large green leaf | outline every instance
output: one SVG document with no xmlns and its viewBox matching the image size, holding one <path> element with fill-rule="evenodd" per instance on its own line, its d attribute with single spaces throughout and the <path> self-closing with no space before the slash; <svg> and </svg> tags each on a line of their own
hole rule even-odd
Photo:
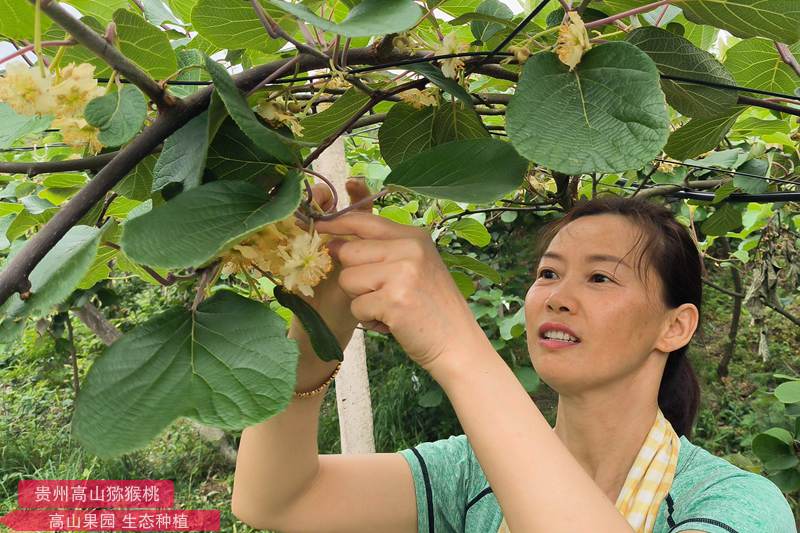
<svg viewBox="0 0 800 533">
<path fill-rule="evenodd" d="M 160 26 L 163 22 L 168 22 L 174 24 L 178 24 L 175 15 L 167 5 L 161 0 L 140 0 L 144 8 L 144 15 L 146 20 L 156 26 Z"/>
<path fill-rule="evenodd" d="M 351 9 L 347 17 L 337 24 L 317 15 L 302 5 L 286 2 L 282 0 L 269 0 L 272 5 L 300 19 L 324 30 L 348 37 L 375 36 L 401 32 L 414 26 L 423 14 L 419 6 L 410 0 L 363 0 Z"/>
<path fill-rule="evenodd" d="M 239 127 L 255 144 L 259 149 L 273 156 L 279 161 L 290 164 L 296 164 L 300 162 L 299 151 L 294 148 L 294 141 L 269 128 L 259 121 L 244 96 L 235 85 L 233 80 L 224 67 L 207 56 L 206 61 L 206 67 L 212 78 L 217 93 L 220 97 L 229 113 Z"/>
<path fill-rule="evenodd" d="M 683 9 L 685 17 L 693 22 L 717 27 L 728 31 L 738 37 L 744 38 L 761 36 L 781 42 L 792 43 L 800 40 L 800 6 L 795 0 L 675 0 L 675 5 Z"/>
<path fill-rule="evenodd" d="M 479 247 L 484 247 L 491 242 L 491 235 L 483 224 L 474 218 L 464 217 L 451 223 L 449 227 L 457 236 L 466 240 L 472 244 Z"/>
<path fill-rule="evenodd" d="M 269 197 L 264 189 L 250 183 L 234 181 L 215 181 L 184 192 L 162 205 L 125 223 L 121 239 L 122 250 L 133 260 L 147 265 L 167 268 L 196 267 L 203 265 L 227 248 L 270 223 L 283 219 L 292 214 L 300 202 L 302 176 L 291 174 L 286 177 L 273 197 Z"/>
<path fill-rule="evenodd" d="M 518 152 L 532 161 L 562 173 L 618 172 L 641 167 L 658 155 L 666 143 L 669 132 L 669 116 L 656 65 L 644 52 L 628 42 L 611 42 L 590 49 L 572 73 L 553 53 L 538 53 L 526 62 L 515 94 L 510 101 L 507 112 L 507 132 Z"/>
<path fill-rule="evenodd" d="M 258 149 L 254 143 L 240 130 L 232 119 L 228 119 L 222 125 L 208 150 L 205 173 L 208 180 L 230 180 L 251 181 L 263 188 L 268 189 L 280 182 L 284 175 L 278 172 L 277 161 L 272 157 Z"/>
<path fill-rule="evenodd" d="M 779 401 L 785 404 L 800 403 L 800 381 L 789 381 L 779 385 L 774 392 Z"/>
<path fill-rule="evenodd" d="M 675 159 L 684 160 L 714 149 L 721 141 L 738 117 L 747 108 L 738 106 L 733 114 L 707 119 L 694 118 L 670 134 L 668 142 L 664 149 L 665 153 Z"/>
<path fill-rule="evenodd" d="M 505 27 L 499 23 L 476 20 L 471 22 L 470 27 L 472 33 L 476 40 L 485 43 Z M 513 13 L 507 5 L 497 0 L 484 0 L 478 7 L 476 11 L 477 13 L 491 16 L 507 20 L 513 19 Z"/>
<path fill-rule="evenodd" d="M 140 161 L 128 175 L 121 181 L 114 186 L 113 191 L 125 197 L 135 200 L 144 201 L 150 198 L 153 179 L 153 172 L 155 164 L 157 160 L 157 155 L 149 155 Z"/>
<path fill-rule="evenodd" d="M 453 103 L 439 106 L 427 107 L 418 110 L 407 104 L 397 104 L 392 107 L 379 131 L 379 144 L 381 153 L 388 166 L 395 167 L 405 160 L 429 149 L 433 146 L 456 140 L 482 138 L 491 136 L 473 109 L 465 109 L 461 104 Z"/>
<path fill-rule="evenodd" d="M 477 203 L 494 201 L 519 186 L 527 169 L 527 162 L 519 156 L 510 144 L 493 138 L 481 138 L 455 141 L 440 145 L 404 161 L 393 169 L 384 181 L 384 185 L 396 190 L 407 190 L 432 197 Z"/>
<path fill-rule="evenodd" d="M 799 461 L 793 446 L 793 436 L 788 430 L 776 427 L 759 434 L 754 437 L 752 443 L 753 452 L 758 456 L 768 470 L 781 470 L 791 468 L 797 465 Z"/>
<path fill-rule="evenodd" d="M 143 94 L 137 87 L 130 85 L 124 85 L 121 90 L 109 93 L 91 100 L 85 107 L 84 114 L 86 121 L 90 124 L 100 129 L 98 138 L 105 147 L 117 147 L 131 140 L 142 128 L 147 112 L 147 102 Z"/>
<path fill-rule="evenodd" d="M 701 223 L 700 229 L 706 235 L 714 235 L 718 236 L 725 235 L 728 231 L 733 231 L 742 226 L 742 212 L 729 203 L 726 203 L 720 207 L 708 218 Z"/>
<path fill-rule="evenodd" d="M 113 19 L 116 25 L 120 51 L 129 59 L 136 63 L 146 72 L 156 79 L 163 79 L 168 77 L 177 70 L 177 60 L 166 33 L 146 21 L 141 17 L 130 11 L 123 9 L 119 9 L 114 12 Z"/>
<path fill-rule="evenodd" d="M 291 310 L 300 321 L 308 335 L 312 347 L 319 358 L 324 361 L 338 360 L 343 361 L 344 355 L 341 347 L 336 337 L 316 310 L 301 297 L 286 290 L 281 285 L 276 285 L 273 292 L 276 300 L 283 306 Z"/>
<path fill-rule="evenodd" d="M 18 115 L 11 107 L 4 103 L 0 102 L 0 150 L 11 147 L 15 141 L 26 135 L 41 132 L 49 126 L 52 119 L 52 116 L 32 116 Z"/>
<path fill-rule="evenodd" d="M 0 36 L 4 36 L 9 38 L 18 40 L 25 39 L 31 39 L 34 26 L 34 16 L 35 12 L 33 4 L 27 0 L 0 0 Z M 42 31 L 44 31 L 51 25 L 51 21 L 47 16 L 41 17 Z"/>
<path fill-rule="evenodd" d="M 115 10 L 126 8 L 130 3 L 126 0 L 71 0 L 69 3 L 80 11 L 84 15 L 90 16 L 104 23 L 111 21 Z"/>
<path fill-rule="evenodd" d="M 272 39 L 267 33 L 249 2 L 238 0 L 198 0 L 191 11 L 191 22 L 200 35 L 212 43 L 222 48 L 236 48 L 257 49 L 270 52 L 276 51 L 286 42 L 279 39 Z M 279 10 L 270 6 L 265 8 L 268 13 L 276 19 L 284 14 Z M 230 41 L 235 35 L 235 45 Z"/>
<path fill-rule="evenodd" d="M 728 68 L 738 84 L 745 87 L 783 93 L 792 94 L 800 85 L 797 74 L 781 59 L 772 41 L 756 38 L 741 41 L 727 51 L 724 64 Z M 800 61 L 800 41 L 789 47 L 795 57 Z"/>
<path fill-rule="evenodd" d="M 332 105 L 321 112 L 307 117 L 301 121 L 303 141 L 318 143 L 334 133 L 350 118 L 370 100 L 369 96 L 355 88 L 351 88 L 335 101 Z"/>
<path fill-rule="evenodd" d="M 159 191 L 171 183 L 181 183 L 183 192 L 200 185 L 206 162 L 208 143 L 208 111 L 204 111 L 192 119 L 167 138 L 154 169 L 154 178 L 152 184 L 152 192 Z"/>
<path fill-rule="evenodd" d="M 696 47 L 686 39 L 670 32 L 656 27 L 642 27 L 634 30 L 628 34 L 627 41 L 642 49 L 656 64 L 661 74 L 682 77 L 728 85 L 735 85 L 735 80 L 728 70 L 710 53 Z M 738 96 L 737 91 L 662 79 L 661 85 L 669 104 L 685 116 L 708 118 L 729 113 L 736 104 Z"/>
<path fill-rule="evenodd" d="M 296 379 L 297 344 L 286 337 L 285 322 L 264 304 L 245 298 L 227 290 L 221 290 L 200 305 L 194 313 L 181 307 L 173 308 L 151 318 L 116 341 L 101 354 L 88 372 L 76 402 L 71 434 L 90 452 L 104 458 L 114 457 L 144 447 L 178 417 L 187 417 L 212 426 L 230 430 L 239 430 L 274 416 L 286 408 L 291 398 Z"/>
<path fill-rule="evenodd" d="M 501 283 L 501 276 L 495 269 L 479 260 L 469 256 L 463 255 L 455 255 L 445 252 L 440 252 L 440 256 L 445 264 L 450 267 L 460 268 L 472 272 L 481 276 L 492 282 L 497 283 Z"/>
<path fill-rule="evenodd" d="M 71 228 L 47 253 L 31 272 L 28 279 L 31 283 L 31 296 L 23 301 L 18 294 L 12 295 L 0 309 L 0 343 L 13 341 L 23 328 L 27 317 L 46 313 L 53 306 L 60 303 L 69 296 L 88 270 L 94 260 L 101 232 L 100 228 L 78 225 Z"/>
<path fill-rule="evenodd" d="M 168 0 L 168 4 L 172 11 L 185 22 L 187 23 L 191 22 L 192 10 L 199 0 Z"/>
</svg>

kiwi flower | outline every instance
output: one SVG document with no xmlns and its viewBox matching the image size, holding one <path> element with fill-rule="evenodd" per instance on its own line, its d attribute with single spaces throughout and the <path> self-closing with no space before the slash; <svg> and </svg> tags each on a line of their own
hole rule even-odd
<svg viewBox="0 0 800 533">
<path fill-rule="evenodd" d="M 570 67 L 571 72 L 580 61 L 582 55 L 592 47 L 586 28 L 580 16 L 574 11 L 569 11 L 569 22 L 564 24 L 560 27 L 557 41 L 556 50 L 557 55 L 560 61 Z"/>
</svg>

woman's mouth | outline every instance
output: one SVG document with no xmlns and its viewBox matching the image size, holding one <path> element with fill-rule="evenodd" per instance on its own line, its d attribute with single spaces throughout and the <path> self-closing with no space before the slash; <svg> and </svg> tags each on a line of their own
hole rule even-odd
<svg viewBox="0 0 800 533">
<path fill-rule="evenodd" d="M 541 335 L 540 335 L 538 340 L 540 345 L 549 349 L 559 349 L 571 347 L 580 344 L 580 340 L 562 331 L 546 331 Z"/>
</svg>

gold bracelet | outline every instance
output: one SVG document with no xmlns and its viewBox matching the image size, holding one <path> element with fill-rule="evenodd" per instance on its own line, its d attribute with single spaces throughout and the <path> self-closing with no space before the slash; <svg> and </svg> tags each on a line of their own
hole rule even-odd
<svg viewBox="0 0 800 533">
<path fill-rule="evenodd" d="M 295 398 L 301 398 L 313 396 L 319 393 L 324 390 L 327 385 L 333 380 L 338 373 L 342 364 L 341 360 L 329 378 L 317 388 L 311 391 L 298 393 L 295 390 L 294 395 Z"/>
</svg>

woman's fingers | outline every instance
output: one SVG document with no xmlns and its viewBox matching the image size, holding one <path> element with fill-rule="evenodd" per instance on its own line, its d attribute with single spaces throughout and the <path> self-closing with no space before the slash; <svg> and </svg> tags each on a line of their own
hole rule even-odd
<svg viewBox="0 0 800 533">
<path fill-rule="evenodd" d="M 346 189 L 350 197 L 350 205 L 354 204 L 359 201 L 370 196 L 370 192 L 367 186 L 364 178 L 349 178 L 346 183 Z M 371 212 L 373 207 L 374 201 L 369 201 L 355 209 L 362 211 Z"/>
<path fill-rule="evenodd" d="M 332 206 L 333 196 L 329 187 L 324 183 L 317 183 L 312 186 L 312 198 L 326 213 Z"/>
</svg>

